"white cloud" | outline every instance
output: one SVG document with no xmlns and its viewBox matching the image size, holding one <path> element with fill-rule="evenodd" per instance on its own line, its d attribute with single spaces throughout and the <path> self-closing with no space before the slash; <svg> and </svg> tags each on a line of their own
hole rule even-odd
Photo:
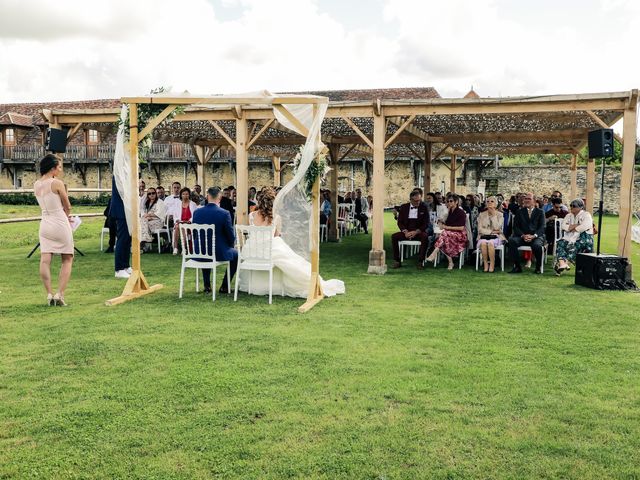
<svg viewBox="0 0 640 480">
<path fill-rule="evenodd" d="M 462 96 L 472 84 L 482 96 L 625 90 L 637 87 L 640 72 L 634 28 L 640 23 L 640 8 L 634 0 L 570 2 L 550 9 L 551 0 L 540 0 L 538 10 L 527 10 L 525 3 L 502 0 L 386 0 L 378 19 L 356 28 L 325 0 L 218 0 L 218 6 L 206 0 L 114 0 L 99 3 L 71 0 L 57 2 L 4 0 L 0 28 L 0 49 L 3 65 L 0 74 L 0 102 L 100 98 L 139 94 L 161 85 L 201 93 L 228 93 L 269 89 L 273 91 L 419 86 L 433 86 L 444 96 Z M 216 9 L 228 7 L 238 11 L 232 20 L 225 20 Z"/>
</svg>

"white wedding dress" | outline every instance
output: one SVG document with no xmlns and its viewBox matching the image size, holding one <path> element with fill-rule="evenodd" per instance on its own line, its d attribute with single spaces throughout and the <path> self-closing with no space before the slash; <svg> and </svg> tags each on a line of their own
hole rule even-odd
<svg viewBox="0 0 640 480">
<path fill-rule="evenodd" d="M 308 297 L 311 274 L 311 264 L 292 250 L 279 235 L 272 238 L 272 260 L 274 265 L 273 280 L 273 295 L 280 295 L 283 291 L 285 296 L 304 298 Z M 257 271 L 239 270 L 239 291 L 249 292 L 249 279 L 251 279 L 251 294 L 258 295 L 269 295 L 269 280 L 268 271 Z M 335 279 L 325 281 L 321 279 L 322 290 L 325 296 L 332 296 L 345 293 L 345 286 L 343 281 Z M 275 215 L 273 223 L 276 227 L 275 231 L 280 232 L 281 217 Z M 249 225 L 254 225 L 255 211 L 249 215 Z M 251 237 L 246 241 L 251 242 Z"/>
</svg>

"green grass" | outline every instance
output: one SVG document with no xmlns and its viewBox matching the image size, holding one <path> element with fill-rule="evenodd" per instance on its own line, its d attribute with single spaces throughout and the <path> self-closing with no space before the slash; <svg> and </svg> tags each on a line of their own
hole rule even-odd
<svg viewBox="0 0 640 480">
<path fill-rule="evenodd" d="M 124 282 L 113 278 L 113 256 L 98 252 L 100 219 L 87 219 L 77 233 L 77 246 L 88 255 L 77 258 L 67 296 L 70 308 L 46 308 L 38 274 L 38 258 L 24 259 L 37 237 L 37 222 L 0 226 L 0 478 L 150 478 L 160 479 L 257 478 L 365 478 L 369 479 L 462 478 L 640 478 L 640 294 L 592 291 L 574 286 L 572 277 L 475 273 L 469 266 L 459 272 L 428 268 L 422 273 L 409 266 L 382 276 L 365 275 L 371 238 L 362 234 L 322 247 L 321 268 L 324 278 L 341 278 L 346 282 L 347 295 L 326 299 L 305 316 L 295 313 L 302 300 L 276 297 L 270 307 L 265 297 L 220 298 L 215 302 L 194 292 L 191 273 L 185 298 L 178 300 L 179 259 L 170 255 L 143 255 L 143 269 L 149 281 L 166 286 L 155 294 L 115 307 L 104 307 L 104 300 L 119 295 Z M 615 252 L 617 218 L 606 217 L 603 252 Z M 640 250 L 634 244 L 633 263 L 640 266 Z M 387 235 L 395 230 L 387 217 Z"/>
</svg>

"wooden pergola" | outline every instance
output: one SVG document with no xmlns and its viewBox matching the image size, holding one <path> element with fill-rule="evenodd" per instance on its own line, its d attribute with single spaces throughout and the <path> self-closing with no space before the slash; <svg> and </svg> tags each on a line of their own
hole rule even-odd
<svg viewBox="0 0 640 480">
<path fill-rule="evenodd" d="M 571 154 L 571 198 L 577 196 L 577 162 L 590 130 L 610 127 L 622 118 L 624 125 L 622 137 L 615 136 L 623 145 L 618 241 L 618 254 L 629 258 L 631 246 L 632 198 L 637 122 L 638 89 L 623 92 L 523 97 L 444 99 L 438 98 L 415 100 L 373 99 L 369 101 L 330 102 L 322 128 L 321 139 L 328 146 L 332 167 L 348 156 L 371 157 L 373 165 L 373 227 L 368 273 L 386 273 L 383 229 L 385 158 L 406 155 L 419 158 L 424 164 L 424 190 L 431 191 L 431 165 L 445 154 L 451 159 L 450 190 L 455 191 L 456 172 L 461 157 L 518 153 Z M 168 123 L 154 130 L 154 139 L 188 143 L 192 145 L 198 161 L 198 182 L 205 187 L 204 167 L 217 149 L 228 146 L 235 149 L 237 163 L 238 223 L 247 223 L 247 173 L 249 152 L 270 155 L 273 162 L 275 177 L 279 178 L 280 158 L 294 155 L 305 138 L 278 123 L 272 108 L 258 104 L 223 106 L 212 103 L 192 106 Z M 44 113 L 51 124 L 77 128 L 78 124 L 93 125 L 103 122 L 116 122 L 119 111 L 109 110 L 55 110 Z M 587 164 L 587 208 L 592 209 L 594 205 L 595 161 L 586 158 Z M 337 167 L 330 178 L 333 203 L 337 205 Z M 337 239 L 335 208 L 329 239 Z M 158 103 L 178 105 L 181 99 L 163 97 Z M 132 104 L 147 97 L 123 99 Z"/>
</svg>

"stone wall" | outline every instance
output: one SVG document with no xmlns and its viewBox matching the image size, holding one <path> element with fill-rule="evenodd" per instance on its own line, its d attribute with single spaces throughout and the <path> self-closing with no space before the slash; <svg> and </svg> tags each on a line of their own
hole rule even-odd
<svg viewBox="0 0 640 480">
<path fill-rule="evenodd" d="M 537 195 L 550 194 L 554 190 L 562 191 L 565 201 L 570 201 L 571 179 L 570 171 L 568 166 L 515 166 L 513 167 L 500 167 L 497 172 L 492 169 L 482 171 L 482 179 L 497 181 L 497 192 L 502 193 L 506 196 L 514 193 L 531 191 Z M 610 213 L 618 213 L 620 197 L 620 168 L 609 167 L 605 169 L 604 210 Z M 577 167 L 577 196 L 582 198 L 586 197 L 586 167 Z M 636 168 L 633 195 L 633 211 L 640 209 L 640 170 Z M 596 170 L 595 195 L 594 203 L 596 207 L 600 197 L 600 171 L 599 166 Z"/>
<path fill-rule="evenodd" d="M 568 199 L 571 179 L 569 168 L 565 166 L 534 166 L 500 167 L 497 172 L 491 167 L 478 173 L 475 162 L 458 171 L 456 191 L 461 194 L 476 193 L 478 181 L 486 180 L 488 189 L 492 184 L 501 193 L 507 196 L 517 192 L 532 191 L 539 195 L 549 194 L 554 190 L 560 190 Z M 385 207 L 405 203 L 411 190 L 422 182 L 422 165 L 418 162 L 412 163 L 406 160 L 388 160 L 385 169 Z M 185 162 L 156 164 L 141 171 L 142 178 L 148 186 L 161 184 L 168 190 L 174 180 L 191 187 L 196 183 L 196 172 L 194 166 Z M 372 194 L 371 185 L 367 185 L 367 178 L 371 179 L 372 171 L 371 165 L 361 161 L 345 161 L 338 166 L 339 190 L 343 192 L 360 187 L 365 195 Z M 229 163 L 212 162 L 205 167 L 206 186 L 216 185 L 222 187 L 235 184 L 235 168 Z M 618 213 L 620 169 L 609 168 L 606 172 L 605 187 L 605 211 Z M 86 188 L 111 188 L 111 171 L 107 164 L 88 164 L 86 172 Z M 273 185 L 273 170 L 270 161 L 250 162 L 249 185 L 259 188 L 264 185 Z M 441 162 L 437 161 L 432 168 L 432 190 L 440 190 L 444 182 L 444 190 L 449 191 L 449 169 Z M 10 166 L 24 188 L 31 188 L 37 177 L 34 164 Z M 84 187 L 81 174 L 70 164 L 65 164 L 64 182 L 70 187 Z M 0 174 L 0 189 L 13 189 L 13 176 L 8 168 L 4 168 Z M 578 195 L 584 197 L 586 193 L 585 187 L 586 167 L 579 167 L 577 177 Z M 637 171 L 635 178 L 634 199 L 634 210 L 640 209 L 640 176 Z M 282 170 L 282 186 L 293 176 L 291 166 L 284 166 Z M 330 184 L 330 173 L 324 186 L 328 188 Z M 597 187 L 595 197 L 597 203 L 599 196 L 599 187 Z M 596 182 L 599 186 L 599 171 L 596 171 Z"/>
</svg>

